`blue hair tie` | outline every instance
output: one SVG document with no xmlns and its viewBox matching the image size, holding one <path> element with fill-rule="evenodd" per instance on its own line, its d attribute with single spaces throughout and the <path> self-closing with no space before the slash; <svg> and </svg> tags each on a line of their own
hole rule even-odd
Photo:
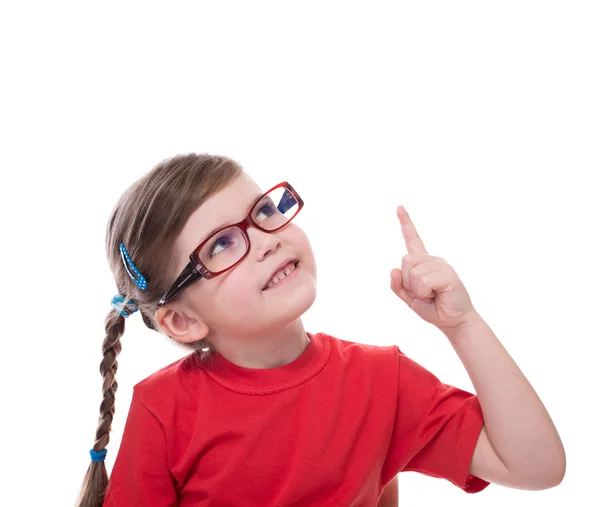
<svg viewBox="0 0 600 507">
<path fill-rule="evenodd" d="M 132 299 L 131 299 L 125 303 L 125 296 L 118 294 L 113 297 L 111 302 L 113 309 L 122 316 L 126 318 L 130 315 L 139 310 L 137 306 Z"/>
<path fill-rule="evenodd" d="M 120 250 L 122 259 L 126 270 L 129 275 L 134 281 L 138 287 L 142 290 L 147 290 L 147 284 L 146 280 L 134 264 L 123 243 L 120 243 Z M 129 268 L 133 271 L 133 275 L 132 273 Z"/>
<path fill-rule="evenodd" d="M 106 448 L 101 451 L 97 452 L 92 449 L 90 451 L 91 458 L 93 462 L 100 462 L 104 461 L 107 453 L 107 452 Z"/>
</svg>

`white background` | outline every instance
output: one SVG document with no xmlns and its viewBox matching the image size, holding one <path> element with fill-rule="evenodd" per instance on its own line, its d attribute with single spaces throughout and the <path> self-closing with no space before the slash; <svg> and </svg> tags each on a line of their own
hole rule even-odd
<svg viewBox="0 0 600 507">
<path fill-rule="evenodd" d="M 446 382 L 472 391 L 470 379 L 442 332 L 421 319 L 389 290 L 389 273 L 407 252 L 395 213 L 396 205 L 405 204 L 430 254 L 444 257 L 460 275 L 474 304 L 534 386 L 554 420 L 567 450 L 567 475 L 559 487 L 534 493 L 492 485 L 478 495 L 467 495 L 449 482 L 412 473 L 400 474 L 400 505 L 591 505 L 597 500 L 598 402 L 599 233 L 600 19 L 597 2 L 515 1 L 493 2 L 262 2 L 180 4 L 23 2 L 0 8 L 1 80 L 2 312 L 2 504 L 11 506 L 72 505 L 89 462 L 101 398 L 100 361 L 104 319 L 116 290 L 104 255 L 104 232 L 111 208 L 125 188 L 161 160 L 178 153 L 205 152 L 227 155 L 240 162 L 264 189 L 287 178 L 303 196 L 307 205 L 297 219 L 311 240 L 318 264 L 318 297 L 303 319 L 307 330 L 371 344 L 395 344 Z M 111 471 L 135 382 L 187 353 L 144 327 L 138 313 L 128 320 L 119 363 L 117 405 L 106 464 Z"/>
</svg>

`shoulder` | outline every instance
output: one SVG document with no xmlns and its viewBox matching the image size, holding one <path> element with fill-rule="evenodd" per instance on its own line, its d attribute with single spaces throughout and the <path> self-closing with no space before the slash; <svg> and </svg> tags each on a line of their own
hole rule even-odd
<svg viewBox="0 0 600 507">
<path fill-rule="evenodd" d="M 363 365 L 371 364 L 376 367 L 381 367 L 387 365 L 387 367 L 395 368 L 397 364 L 397 353 L 398 347 L 395 345 L 385 345 L 385 346 L 356 341 L 345 340 L 323 332 L 318 333 L 324 340 L 329 340 L 333 357 L 351 364 L 359 364 Z"/>
<path fill-rule="evenodd" d="M 150 409 L 155 408 L 163 407 L 174 404 L 193 389 L 197 392 L 198 377 L 200 374 L 200 368 L 194 363 L 194 353 L 185 356 L 163 367 L 135 384 L 133 388 L 135 396 L 145 405 Z"/>
<path fill-rule="evenodd" d="M 319 332 L 318 334 L 331 342 L 331 345 L 342 351 L 350 353 L 358 353 L 370 355 L 391 355 L 395 354 L 396 345 L 380 345 L 370 344 L 365 342 L 345 340 L 324 332 Z"/>
<path fill-rule="evenodd" d="M 185 356 L 165 366 L 146 377 L 133 386 L 136 391 L 142 392 L 153 389 L 158 385 L 162 385 L 170 383 L 179 375 L 181 370 L 186 362 L 189 361 L 189 356 Z"/>
<path fill-rule="evenodd" d="M 351 405 L 360 399 L 362 406 L 370 407 L 378 413 L 383 420 L 387 418 L 390 422 L 394 415 L 385 411 L 395 409 L 398 389 L 397 377 L 398 373 L 398 363 L 395 345 L 387 346 L 378 345 L 357 341 L 353 341 L 326 335 L 331 344 L 331 350 L 330 359 L 325 372 L 328 392 L 332 393 L 334 400 L 340 400 Z M 373 407 L 380 407 L 382 412 Z"/>
</svg>

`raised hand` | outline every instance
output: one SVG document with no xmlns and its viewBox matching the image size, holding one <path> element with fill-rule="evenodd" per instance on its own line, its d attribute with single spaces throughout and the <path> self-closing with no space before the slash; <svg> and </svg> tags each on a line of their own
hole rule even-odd
<svg viewBox="0 0 600 507">
<path fill-rule="evenodd" d="M 465 287 L 455 271 L 443 258 L 429 255 L 408 214 L 403 206 L 399 206 L 396 210 L 408 252 L 402 259 L 401 269 L 395 268 L 391 271 L 391 282 L 390 286 L 393 292 L 424 320 L 434 325 L 444 332 L 458 328 L 467 322 L 476 312 Z"/>
</svg>

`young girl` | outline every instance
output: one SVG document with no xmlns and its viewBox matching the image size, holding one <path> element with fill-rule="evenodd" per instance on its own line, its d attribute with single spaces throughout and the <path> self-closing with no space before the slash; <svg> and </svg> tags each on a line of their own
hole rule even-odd
<svg viewBox="0 0 600 507">
<path fill-rule="evenodd" d="M 308 238 L 293 220 L 305 203 L 291 184 L 283 181 L 264 193 L 237 163 L 225 157 L 189 154 L 164 161 L 128 189 L 118 202 L 108 222 L 106 248 L 118 290 L 105 321 L 106 335 L 100 369 L 104 380 L 100 419 L 78 506 L 355 506 L 396 505 L 395 475 L 408 469 L 448 480 L 468 493 L 480 492 L 492 482 L 523 489 L 544 489 L 560 483 L 565 469 L 564 450 L 553 424 L 530 385 L 474 309 L 456 274 L 442 258 L 429 256 L 402 206 L 397 210 L 409 253 L 392 273 L 391 289 L 424 319 L 440 328 L 452 343 L 472 379 L 478 396 L 446 384 L 393 346 L 380 347 L 346 341 L 324 333 L 306 332 L 300 319 L 316 298 L 316 264 Z M 108 483 L 104 462 L 114 410 L 117 361 L 126 317 L 139 310 L 146 326 L 192 348 L 192 353 L 152 374 L 135 386 L 119 452 Z"/>
</svg>

